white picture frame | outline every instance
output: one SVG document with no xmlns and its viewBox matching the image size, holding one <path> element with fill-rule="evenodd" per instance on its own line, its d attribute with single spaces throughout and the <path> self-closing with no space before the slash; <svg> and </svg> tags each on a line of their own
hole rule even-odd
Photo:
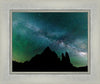
<svg viewBox="0 0 100 84">
<path fill-rule="evenodd" d="M 100 38 L 99 40 L 99 30 L 100 32 L 99 25 L 100 27 L 99 20 L 100 22 L 99 15 L 100 14 L 99 9 L 100 7 L 99 0 L 91 1 L 75 0 L 67 1 L 61 0 L 57 1 L 57 0 L 50 1 L 46 0 L 48 1 L 43 0 L 39 1 L 32 0 L 26 1 L 28 0 L 22 0 L 19 2 L 16 0 L 11 1 L 1 0 L 0 5 L 0 40 L 1 40 L 0 45 L 1 46 L 0 51 L 0 80 L 1 84 L 27 84 L 27 83 L 31 84 L 35 83 L 36 84 L 56 84 L 84 84 L 82 83 L 89 84 L 93 84 L 91 83 L 99 84 L 100 82 L 100 71 L 99 62 L 100 64 L 99 57 L 100 59 L 99 54 L 100 54 L 99 51 L 100 48 L 99 47 L 100 43 L 99 45 Z M 54 73 L 49 74 L 44 73 L 24 74 L 20 74 L 14 73 L 16 74 L 11 74 L 9 69 L 10 63 L 9 64 L 10 57 L 9 59 L 10 52 L 9 47 L 10 49 L 10 21 L 9 23 L 10 15 L 9 17 L 10 10 L 17 10 L 15 9 L 27 10 L 31 10 L 38 9 L 36 10 L 42 9 L 51 10 L 49 9 L 64 10 L 74 10 L 72 9 L 81 10 L 90 10 L 90 32 L 91 30 L 90 35 L 91 39 L 89 40 L 91 41 L 90 44 L 91 51 L 90 54 L 91 55 L 89 59 L 90 59 L 90 63 L 91 67 L 90 68 L 90 72 L 85 74 L 77 73 L 79 74 L 72 74 L 74 73 L 68 74 L 61 74 L 63 73 L 57 74 L 59 73 L 54 74 Z"/>
<path fill-rule="evenodd" d="M 26 9 L 22 10 L 24 9 L 20 10 L 22 9 L 16 9 L 14 10 L 10 10 L 9 16 L 10 15 L 9 19 L 10 25 L 10 35 L 9 39 L 10 37 L 9 43 L 10 47 L 9 48 L 9 69 L 11 74 L 16 74 L 14 73 L 19 74 L 32 74 L 36 73 L 43 74 L 56 74 L 54 73 L 59 74 L 90 74 L 90 69 L 91 65 L 90 60 L 91 62 L 90 57 L 91 50 L 90 47 L 91 42 L 90 44 L 90 41 L 91 40 L 90 33 L 91 35 L 90 29 L 90 25 L 91 25 L 90 21 L 90 17 L 91 13 L 90 15 L 90 10 L 82 9 L 84 10 L 74 9 L 69 10 L 71 9 L 37 9 L 29 10 L 31 9 L 25 10 Z M 44 13 L 49 13 L 47 12 L 52 13 L 50 12 L 55 13 L 55 12 L 64 13 L 87 13 L 87 18 L 88 22 L 87 20 L 88 24 L 88 30 L 87 28 L 88 32 L 88 36 L 87 37 L 88 41 L 88 45 L 87 43 L 88 47 L 88 49 L 87 53 L 88 51 L 87 62 L 88 60 L 87 64 L 88 68 L 87 69 L 89 70 L 85 71 L 59 71 L 61 72 L 58 71 L 54 72 L 56 71 L 43 72 L 39 71 L 41 72 L 35 72 L 37 71 L 33 72 L 35 71 L 32 72 L 18 71 L 13 72 L 12 69 L 13 66 L 11 65 L 13 65 L 12 60 L 12 52 L 13 54 L 12 50 L 13 52 L 12 45 L 12 39 L 13 35 L 12 32 L 13 28 L 12 27 L 12 22 L 13 24 L 12 20 L 13 16 L 12 18 L 12 13 L 18 13 L 19 12 L 24 13 L 22 12 L 27 13 L 37 13 L 35 12 Z"/>
</svg>

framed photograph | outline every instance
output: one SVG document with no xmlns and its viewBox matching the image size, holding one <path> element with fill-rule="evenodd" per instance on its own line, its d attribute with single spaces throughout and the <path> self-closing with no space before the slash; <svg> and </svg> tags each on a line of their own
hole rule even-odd
<svg viewBox="0 0 100 84">
<path fill-rule="evenodd" d="M 99 57 L 100 51 L 99 43 L 100 41 L 99 37 L 100 25 L 99 23 L 100 19 L 99 17 L 100 13 L 99 9 L 100 7 L 99 0 L 92 1 L 74 0 L 68 1 L 63 0 L 59 1 L 55 0 L 53 1 L 37 0 L 20 0 L 19 2 L 16 0 L 11 1 L 1 0 L 0 5 L 0 60 L 0 83 L 3 84 L 85 84 L 100 84 L 100 66 L 99 68 L 100 60 L 100 55 Z"/>
<path fill-rule="evenodd" d="M 90 58 L 89 56 L 90 50 L 89 46 L 90 42 L 90 34 L 89 30 L 90 25 L 89 20 L 90 22 L 90 10 L 52 10 L 47 10 L 43 9 L 45 10 L 11 10 L 10 12 L 11 16 L 10 18 L 11 26 L 10 24 L 11 32 L 11 53 L 10 57 L 11 61 L 10 67 L 11 65 L 11 71 L 12 73 L 17 72 L 21 73 L 25 72 L 34 73 L 40 72 L 38 73 L 72 73 L 89 72 L 90 62 Z"/>
</svg>

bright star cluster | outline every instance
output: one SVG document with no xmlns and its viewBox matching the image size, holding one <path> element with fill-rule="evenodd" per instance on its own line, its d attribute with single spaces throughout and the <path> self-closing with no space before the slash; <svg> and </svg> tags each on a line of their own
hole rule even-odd
<svg viewBox="0 0 100 84">
<path fill-rule="evenodd" d="M 28 61 L 37 54 L 38 54 L 42 53 L 44 49 L 48 46 L 54 51 L 55 51 L 60 58 L 61 58 L 61 54 L 66 52 L 67 51 L 69 53 L 70 59 L 73 65 L 77 67 L 84 66 L 88 65 L 87 64 L 88 58 L 87 60 L 88 52 L 88 12 L 13 12 L 12 15 L 12 56 L 13 60 L 19 62 L 23 62 Z"/>
</svg>

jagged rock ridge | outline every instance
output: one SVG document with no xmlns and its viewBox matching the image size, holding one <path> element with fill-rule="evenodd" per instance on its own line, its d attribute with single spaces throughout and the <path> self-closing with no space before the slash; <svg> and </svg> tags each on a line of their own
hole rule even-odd
<svg viewBox="0 0 100 84">
<path fill-rule="evenodd" d="M 69 56 L 67 52 L 66 51 L 65 57 L 63 53 L 62 54 L 62 59 L 60 62 L 60 58 L 58 58 L 57 54 L 55 52 L 51 51 L 51 50 L 48 46 L 41 54 L 37 55 L 30 60 L 29 62 L 21 63 L 20 63 L 13 61 L 12 66 L 13 66 L 12 70 L 13 68 L 13 71 L 18 71 L 16 72 L 21 71 L 36 71 L 36 72 L 40 71 L 38 72 L 42 71 L 40 72 L 47 71 L 45 72 L 51 71 L 49 72 L 54 71 L 54 72 L 57 71 L 55 72 L 60 71 L 70 71 L 68 72 L 73 71 L 89 71 L 87 69 L 87 65 L 86 67 L 82 67 L 78 68 L 75 67 L 71 64 Z"/>
</svg>

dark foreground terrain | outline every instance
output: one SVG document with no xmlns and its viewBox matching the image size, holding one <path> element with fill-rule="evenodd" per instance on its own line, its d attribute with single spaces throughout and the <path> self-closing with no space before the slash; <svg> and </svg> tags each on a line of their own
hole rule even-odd
<svg viewBox="0 0 100 84">
<path fill-rule="evenodd" d="M 63 53 L 62 55 L 62 60 L 59 59 L 61 58 L 58 58 L 57 54 L 55 52 L 51 51 L 49 47 L 48 47 L 42 52 L 44 53 L 42 53 L 38 55 L 37 55 L 30 60 L 29 62 L 27 61 L 23 63 L 19 63 L 14 61 L 12 63 L 12 71 L 15 72 L 87 72 L 88 71 L 88 67 L 87 66 L 83 67 L 78 67 L 80 68 L 75 67 L 71 64 L 69 56 L 67 52 L 66 52 L 65 57 Z"/>
</svg>

